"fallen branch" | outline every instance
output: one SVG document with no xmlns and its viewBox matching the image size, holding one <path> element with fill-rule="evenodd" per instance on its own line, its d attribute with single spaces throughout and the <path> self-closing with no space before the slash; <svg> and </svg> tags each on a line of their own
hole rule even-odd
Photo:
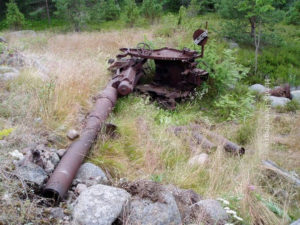
<svg viewBox="0 0 300 225">
<path fill-rule="evenodd" d="M 279 175 L 280 175 L 291 183 L 295 184 L 298 189 L 300 186 L 300 179 L 286 170 L 281 168 L 275 163 L 269 160 L 263 160 L 262 163 L 264 168 L 268 170 L 270 170 L 274 172 Z"/>
</svg>

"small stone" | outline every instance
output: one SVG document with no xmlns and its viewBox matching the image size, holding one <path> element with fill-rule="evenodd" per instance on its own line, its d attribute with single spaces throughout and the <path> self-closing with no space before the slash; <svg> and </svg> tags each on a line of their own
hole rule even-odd
<svg viewBox="0 0 300 225">
<path fill-rule="evenodd" d="M 59 207 L 54 207 L 56 208 L 51 208 L 50 210 L 50 214 L 52 218 L 61 219 L 63 219 L 65 216 L 64 211 L 63 209 Z"/>
<path fill-rule="evenodd" d="M 88 187 L 84 184 L 78 184 L 75 189 L 75 191 L 78 195 L 79 194 L 86 190 L 87 188 Z"/>
<path fill-rule="evenodd" d="M 0 36 L 0 42 L 7 43 L 6 39 L 5 38 Z"/>
<path fill-rule="evenodd" d="M 57 154 L 58 154 L 60 158 L 62 158 L 66 152 L 66 149 L 59 149 L 58 151 L 57 149 Z"/>
<path fill-rule="evenodd" d="M 291 101 L 290 99 L 283 97 L 268 96 L 268 100 L 269 99 L 271 103 L 271 107 L 274 108 L 278 107 L 282 107 L 286 106 L 287 103 Z"/>
<path fill-rule="evenodd" d="M 204 153 L 202 153 L 200 154 L 195 156 L 191 158 L 188 162 L 189 165 L 192 166 L 203 166 L 208 160 L 208 154 Z"/>
<path fill-rule="evenodd" d="M 261 94 L 266 92 L 268 89 L 262 85 L 260 84 L 255 84 L 249 87 L 249 89 L 253 91 Z"/>
<path fill-rule="evenodd" d="M 40 186 L 43 184 L 47 177 L 47 173 L 39 166 L 35 164 L 31 163 L 28 163 L 28 164 L 16 168 L 15 172 L 18 177 L 24 180 L 37 185 Z"/>
<path fill-rule="evenodd" d="M 9 153 L 9 154 L 16 159 L 21 160 L 25 159 L 24 158 L 24 155 L 20 152 L 17 150 L 15 150 Z"/>
<path fill-rule="evenodd" d="M 73 140 L 79 137 L 79 133 L 74 129 L 72 129 L 68 131 L 67 136 L 70 140 Z"/>
<path fill-rule="evenodd" d="M 98 184 L 100 185 L 95 185 L 88 188 L 80 194 L 74 205 L 73 216 L 74 220 L 72 224 L 79 225 L 111 225 L 120 215 L 125 205 L 130 199 L 130 194 L 122 189 Z"/>
<path fill-rule="evenodd" d="M 0 140 L 0 147 L 6 146 L 8 143 L 6 140 Z"/>
<path fill-rule="evenodd" d="M 107 184 L 108 182 L 108 180 L 105 174 L 102 170 L 102 169 L 95 165 L 91 163 L 84 163 L 79 169 L 79 170 L 75 178 L 81 183 L 83 183 L 89 186 L 97 184 Z"/>
<path fill-rule="evenodd" d="M 202 224 L 209 225 L 213 224 L 218 225 L 222 225 L 228 220 L 228 216 L 226 212 L 218 201 L 211 199 L 205 199 L 207 200 L 202 200 L 196 203 L 193 207 L 194 215 L 196 215 L 198 219 L 196 219 L 199 224 L 204 223 Z"/>
<path fill-rule="evenodd" d="M 299 104 L 300 102 L 300 90 L 296 90 L 291 92 L 292 98 L 294 100 L 298 102 Z"/>
</svg>

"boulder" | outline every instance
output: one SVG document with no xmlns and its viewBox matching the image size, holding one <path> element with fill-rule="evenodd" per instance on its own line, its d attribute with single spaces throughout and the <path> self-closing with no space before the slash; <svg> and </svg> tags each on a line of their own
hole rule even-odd
<svg viewBox="0 0 300 225">
<path fill-rule="evenodd" d="M 19 166 L 16 168 L 15 173 L 21 179 L 26 181 L 37 185 L 40 186 L 43 184 L 47 177 L 47 173 L 41 167 L 37 165 L 32 163 L 28 163 L 27 165 Z"/>
<path fill-rule="evenodd" d="M 300 90 L 296 90 L 291 92 L 292 98 L 294 100 L 300 103 Z"/>
<path fill-rule="evenodd" d="M 195 156 L 190 159 L 189 158 L 188 164 L 191 166 L 203 166 L 208 160 L 208 154 L 204 153 L 202 153 L 200 154 Z"/>
<path fill-rule="evenodd" d="M 91 163 L 84 163 L 79 169 L 75 178 L 76 179 L 78 183 L 83 183 L 89 186 L 97 184 L 108 184 L 108 180 L 105 174 L 102 170 L 102 169 L 95 165 Z"/>
<path fill-rule="evenodd" d="M 76 129 L 72 129 L 68 131 L 67 136 L 70 140 L 74 140 L 79 137 L 79 135 L 78 131 L 74 130 Z"/>
<path fill-rule="evenodd" d="M 129 213 L 125 217 L 124 224 L 133 225 L 178 225 L 182 224 L 180 213 L 176 204 L 176 202 L 173 196 L 170 192 L 164 191 L 166 192 L 161 193 L 162 201 L 158 201 L 154 202 L 152 200 L 145 198 L 140 198 L 139 196 L 135 196 L 132 198 L 130 203 L 126 210 Z"/>
<path fill-rule="evenodd" d="M 0 66 L 0 80 L 10 80 L 15 78 L 19 76 L 20 72 L 16 69 L 12 67 L 6 66 Z"/>
<path fill-rule="evenodd" d="M 282 107 L 286 106 L 287 103 L 291 101 L 290 99 L 283 97 L 268 96 L 268 100 L 269 99 L 271 103 L 271 107 L 274 108 L 278 107 Z"/>
<path fill-rule="evenodd" d="M 268 89 L 262 85 L 260 84 L 255 84 L 251 86 L 248 88 L 254 92 L 261 93 L 259 94 L 265 93 Z"/>
<path fill-rule="evenodd" d="M 9 153 L 13 158 L 14 158 L 18 160 L 23 160 L 24 159 L 24 155 L 20 152 L 17 150 L 15 150 Z"/>
<path fill-rule="evenodd" d="M 192 190 L 182 189 L 179 188 L 173 185 L 168 185 L 164 186 L 164 189 L 168 191 L 172 194 L 175 199 L 178 208 L 180 213 L 181 219 L 183 224 L 188 224 L 192 223 L 195 219 L 195 215 L 193 215 L 192 206 L 196 203 L 203 199 L 202 198 L 202 197 Z"/>
<path fill-rule="evenodd" d="M 221 225 L 225 224 L 228 219 L 228 216 L 226 212 L 218 201 L 211 199 L 205 199 L 207 200 L 202 200 L 198 202 L 193 206 L 193 210 L 194 214 L 196 217 L 196 223 L 199 224 L 211 225 L 212 224 L 217 225 Z"/>
<path fill-rule="evenodd" d="M 73 224 L 78 225 L 111 225 L 118 217 L 121 213 L 125 204 L 129 201 L 130 197 L 129 193 L 122 189 L 108 186 L 104 185 L 94 185 L 82 192 L 76 201 L 74 205 L 73 218 Z"/>
</svg>

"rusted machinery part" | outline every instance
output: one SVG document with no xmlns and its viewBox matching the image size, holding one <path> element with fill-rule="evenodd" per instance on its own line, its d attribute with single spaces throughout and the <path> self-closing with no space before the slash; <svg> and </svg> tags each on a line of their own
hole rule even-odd
<svg viewBox="0 0 300 225">
<path fill-rule="evenodd" d="M 181 50 L 165 47 L 166 48 L 156 49 L 154 50 L 141 52 L 141 48 L 121 48 L 120 51 L 124 53 L 122 54 L 117 55 L 117 58 L 123 58 L 127 56 L 143 58 L 148 59 L 161 60 L 176 61 L 181 60 L 179 61 L 186 60 L 184 61 L 194 60 L 200 57 L 200 53 L 199 55 L 197 51 L 195 51 L 188 49 Z"/>
<path fill-rule="evenodd" d="M 226 152 L 229 152 L 235 155 L 241 155 L 245 154 L 245 148 L 238 145 L 230 141 L 226 138 L 220 135 L 208 130 L 202 130 L 202 133 L 211 138 L 212 139 L 214 139 L 221 144 Z"/>
<path fill-rule="evenodd" d="M 76 174 L 86 155 L 94 142 L 105 121 L 112 110 L 116 102 L 117 98 L 117 92 L 116 88 L 112 87 L 112 83 L 109 83 L 105 89 L 101 92 L 97 99 L 93 109 L 89 115 L 87 119 L 85 127 L 80 137 L 77 141 L 73 142 L 69 147 L 66 153 L 61 160 L 45 186 L 44 193 L 46 197 L 53 197 L 58 200 L 63 198 L 65 194 L 68 190 Z"/>
<path fill-rule="evenodd" d="M 290 85 L 289 84 L 285 84 L 273 89 L 269 91 L 269 94 L 273 96 L 280 97 L 285 97 L 291 99 L 292 99 L 290 88 Z"/>
<path fill-rule="evenodd" d="M 218 147 L 207 139 L 207 138 L 200 134 L 196 132 L 193 132 L 193 137 L 197 144 L 201 146 L 203 149 L 212 150 L 217 148 Z"/>
<path fill-rule="evenodd" d="M 230 141 L 226 138 L 207 129 L 198 124 L 192 124 L 188 126 L 179 126 L 174 128 L 174 133 L 177 134 L 181 132 L 192 131 L 195 138 L 196 133 L 197 135 L 201 135 L 197 137 L 200 138 L 200 143 L 202 137 L 206 136 L 213 141 L 214 141 L 223 146 L 224 150 L 233 154 L 234 155 L 241 155 L 245 154 L 245 148 L 238 145 Z"/>
</svg>

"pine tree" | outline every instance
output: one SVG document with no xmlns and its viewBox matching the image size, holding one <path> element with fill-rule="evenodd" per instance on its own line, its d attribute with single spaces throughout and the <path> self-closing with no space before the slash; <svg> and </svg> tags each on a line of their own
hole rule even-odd
<svg viewBox="0 0 300 225">
<path fill-rule="evenodd" d="M 20 12 L 18 7 L 14 0 L 10 0 L 9 3 L 6 4 L 7 8 L 6 16 L 6 20 L 8 25 L 11 29 L 20 29 L 24 25 L 25 21 L 24 15 Z"/>
</svg>

